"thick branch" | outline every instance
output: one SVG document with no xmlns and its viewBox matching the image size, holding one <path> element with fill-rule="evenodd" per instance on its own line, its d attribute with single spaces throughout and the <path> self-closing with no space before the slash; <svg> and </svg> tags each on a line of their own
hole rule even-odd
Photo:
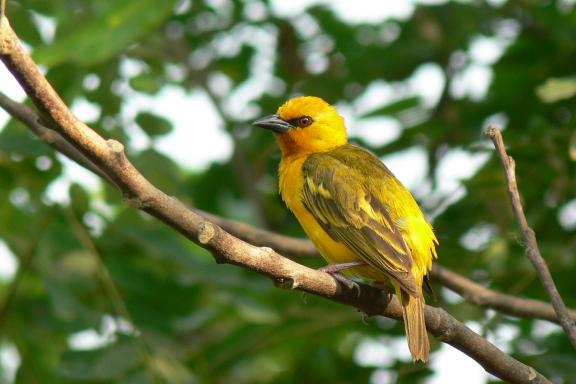
<svg viewBox="0 0 576 384">
<path fill-rule="evenodd" d="M 487 308 L 491 308 L 506 314 L 519 317 L 543 319 L 558 323 L 558 319 L 553 307 L 549 304 L 539 300 L 520 298 L 512 295 L 499 292 L 485 287 L 463 276 L 435 263 L 430 275 L 441 284 L 459 294 L 471 303 Z M 286 236 L 251 226 L 247 224 L 227 219 L 199 210 L 194 210 L 227 231 L 243 240 L 255 245 L 269 247 L 285 254 L 307 257 L 320 257 L 318 251 L 310 241 Z M 570 317 L 576 321 L 576 310 L 570 308 Z"/>
<path fill-rule="evenodd" d="M 259 246 L 270 247 L 283 254 L 293 255 L 299 257 L 309 257 L 316 258 L 320 256 L 317 250 L 311 241 L 287 236 L 255 227 L 245 223 L 233 220 L 223 218 L 219 216 L 197 209 L 193 209 L 210 221 L 220 226 L 227 231 L 247 242 Z"/>
<path fill-rule="evenodd" d="M 572 319 L 568 310 L 559 293 L 553 280 L 548 267 L 540 252 L 534 231 L 527 222 L 521 202 L 515 174 L 515 161 L 506 152 L 501 133 L 496 127 L 489 127 L 485 133 L 493 142 L 504 170 L 507 184 L 507 189 L 516 219 L 521 228 L 525 243 L 525 253 L 534 267 L 550 299 L 561 325 L 574 348 L 576 348 L 576 322 Z"/>
<path fill-rule="evenodd" d="M 131 204 L 163 221 L 191 240 L 212 252 L 216 261 L 236 264 L 270 277 L 281 287 L 300 290 L 328 298 L 334 301 L 354 306 L 369 314 L 379 314 L 401 320 L 401 307 L 395 298 L 390 301 L 379 290 L 363 285 L 359 292 L 340 285 L 328 274 L 310 269 L 282 256 L 268 248 L 258 248 L 235 237 L 191 211 L 179 201 L 165 194 L 150 183 L 137 171 L 124 154 L 122 145 L 118 141 L 105 140 L 87 126 L 75 118 L 46 80 L 37 69 L 31 59 L 23 50 L 6 20 L 2 20 L 0 28 L 0 57 L 23 87 L 38 109 L 53 123 L 56 130 L 114 182 Z M 517 383 L 550 383 L 540 373 L 509 356 L 456 320 L 442 309 L 426 306 L 425 312 L 427 329 L 439 339 L 459 349 L 480 363 L 487 371 L 504 380 Z"/>
</svg>

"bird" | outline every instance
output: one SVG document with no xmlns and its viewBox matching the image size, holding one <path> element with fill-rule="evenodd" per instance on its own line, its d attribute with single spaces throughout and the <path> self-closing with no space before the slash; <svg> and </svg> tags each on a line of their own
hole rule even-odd
<svg viewBox="0 0 576 384">
<path fill-rule="evenodd" d="M 428 361 L 430 346 L 425 324 L 423 285 L 437 255 L 436 248 L 438 241 L 431 226 L 411 193 L 377 157 L 367 150 L 349 143 L 344 120 L 334 107 L 319 97 L 311 96 L 299 96 L 288 100 L 277 109 L 276 113 L 256 120 L 253 125 L 273 131 L 280 148 L 279 187 L 281 197 L 328 264 L 326 271 L 337 275 L 341 272 L 350 277 L 364 279 L 375 285 L 391 284 L 401 304 L 408 345 L 413 361 Z"/>
</svg>

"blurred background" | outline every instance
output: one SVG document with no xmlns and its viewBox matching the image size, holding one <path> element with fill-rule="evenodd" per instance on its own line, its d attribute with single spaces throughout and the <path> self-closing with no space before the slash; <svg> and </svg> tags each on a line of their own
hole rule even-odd
<svg viewBox="0 0 576 384">
<path fill-rule="evenodd" d="M 351 140 L 374 151 L 412 191 L 435 226 L 440 243 L 439 263 L 493 289 L 525 297 L 548 300 L 523 251 L 522 240 L 510 210 L 501 168 L 482 132 L 491 122 L 501 128 L 517 167 L 518 180 L 528 220 L 537 233 L 542 253 L 568 306 L 576 308 L 576 186 L 575 182 L 576 138 L 576 13 L 574 0 L 381 1 L 137 0 L 109 1 L 51 0 L 7 1 L 7 11 L 11 24 L 60 94 L 77 115 L 104 136 L 126 143 L 129 156 L 144 175 L 167 193 L 205 211 L 289 235 L 304 236 L 277 194 L 278 150 L 271 134 L 249 126 L 253 119 L 272 112 L 289 97 L 303 94 L 320 96 L 336 106 L 346 120 Z M 157 221 L 126 206 L 118 192 L 39 141 L 22 125 L 0 110 L 0 383 L 294 383 L 418 383 L 495 382 L 474 360 L 433 339 L 430 364 L 411 364 L 401 323 L 374 317 L 365 324 L 356 310 L 317 298 L 275 288 L 268 279 L 234 266 L 216 265 L 210 255 Z M 438 299 L 429 303 L 442 307 L 507 352 L 559 383 L 576 383 L 574 352 L 559 326 L 548 322 L 514 318 L 471 305 L 454 293 L 433 282 Z M 0 67 L 0 91 L 21 102 L 26 99 L 4 67 Z M 303 263 L 318 268 L 322 261 L 306 259 Z"/>
</svg>

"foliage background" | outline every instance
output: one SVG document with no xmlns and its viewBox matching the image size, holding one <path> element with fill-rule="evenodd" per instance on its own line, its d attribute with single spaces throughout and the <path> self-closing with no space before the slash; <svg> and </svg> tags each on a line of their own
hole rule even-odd
<svg viewBox="0 0 576 384">
<path fill-rule="evenodd" d="M 362 21 L 323 3 L 288 11 L 278 3 L 233 0 L 175 1 L 127 0 L 122 1 L 26 0 L 7 3 L 12 24 L 63 98 L 91 123 L 101 134 L 126 142 L 130 156 L 145 176 L 168 193 L 204 210 L 290 235 L 302 236 L 300 228 L 281 203 L 276 191 L 277 150 L 270 133 L 251 130 L 249 120 L 270 112 L 295 93 L 318 95 L 338 105 L 347 116 L 353 140 L 381 155 L 415 153 L 424 159 L 424 179 L 409 185 L 431 215 L 441 243 L 440 263 L 492 288 L 546 301 L 541 285 L 524 255 L 505 193 L 502 171 L 481 133 L 490 120 L 501 123 L 510 154 L 516 159 L 518 179 L 529 221 L 538 235 L 540 246 L 568 306 L 576 307 L 574 293 L 576 207 L 574 178 L 576 153 L 575 114 L 576 12 L 572 1 L 486 1 L 406 3 L 406 13 Z M 0 239 L 18 261 L 17 272 L 0 280 L 0 322 L 3 381 L 20 383 L 195 382 L 279 383 L 284 382 L 419 382 L 433 374 L 438 365 L 412 365 L 405 350 L 402 325 L 383 319 L 371 319 L 367 326 L 353 310 L 309 296 L 305 304 L 297 294 L 276 289 L 268 280 L 234 266 L 216 265 L 208 254 L 166 227 L 126 206 L 117 192 L 103 184 L 70 183 L 62 174 L 71 166 L 12 119 L 0 132 Z M 435 284 L 439 305 L 474 327 L 510 353 L 560 383 L 575 382 L 574 353 L 559 327 L 539 321 L 512 318 L 476 308 Z M 210 109 L 179 108 L 170 116 L 127 107 L 136 98 L 148 95 L 160 104 L 167 90 L 191 91 L 209 102 Z M 191 134 L 177 149 L 191 152 L 207 146 L 218 160 L 189 168 L 175 160 L 178 155 L 159 150 L 163 139 L 177 131 Z M 491 58 L 474 53 L 482 44 L 498 48 Z M 451 172 L 471 177 L 445 187 Z M 452 366 L 464 364 L 465 356 L 456 354 Z M 453 159 L 473 159 L 477 169 L 470 171 L 468 163 Z M 20 362 L 14 377 L 9 363 Z"/>
</svg>

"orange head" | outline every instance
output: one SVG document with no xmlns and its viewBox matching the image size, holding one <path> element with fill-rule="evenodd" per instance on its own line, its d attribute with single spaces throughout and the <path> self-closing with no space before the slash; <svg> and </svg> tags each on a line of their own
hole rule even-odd
<svg viewBox="0 0 576 384">
<path fill-rule="evenodd" d="M 320 98 L 309 96 L 292 98 L 279 107 L 276 114 L 264 117 L 254 122 L 256 126 L 273 130 L 280 145 L 283 156 L 315 153 L 328 151 L 347 143 L 346 129 L 342 118 L 333 107 Z"/>
</svg>

